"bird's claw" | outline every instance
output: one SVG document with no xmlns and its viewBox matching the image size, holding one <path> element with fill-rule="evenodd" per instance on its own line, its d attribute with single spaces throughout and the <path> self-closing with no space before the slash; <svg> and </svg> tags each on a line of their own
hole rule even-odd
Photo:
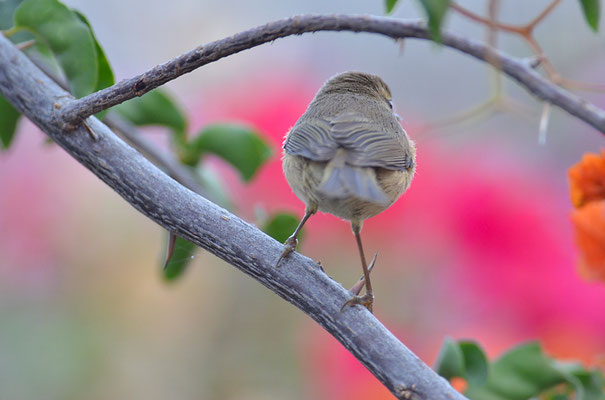
<svg viewBox="0 0 605 400">
<path fill-rule="evenodd" d="M 292 252 L 295 251 L 296 247 L 297 247 L 298 241 L 295 237 L 289 237 L 284 244 L 284 249 L 281 256 L 280 257 L 277 261 L 275 266 L 278 267 L 282 259 L 283 259 Z"/>
<path fill-rule="evenodd" d="M 372 294 L 366 294 L 362 296 L 354 296 L 344 304 L 341 308 L 340 312 L 343 312 L 344 310 L 347 306 L 353 306 L 358 304 L 365 306 L 372 314 L 372 308 L 374 297 Z"/>
<path fill-rule="evenodd" d="M 350 290 L 349 288 L 349 292 L 354 295 L 359 295 L 359 294 L 365 285 L 365 276 L 362 276 L 357 282 Z M 375 265 L 378 253 L 375 253 L 375 254 L 371 262 L 368 267 L 368 271 L 370 274 Z"/>
<path fill-rule="evenodd" d="M 349 291 L 354 296 L 341 307 L 341 312 L 348 306 L 352 306 L 358 304 L 365 306 L 371 313 L 374 298 L 373 294 L 367 292 L 364 296 L 359 296 L 359 294 L 365 285 L 365 276 L 362 276 L 359 280 Z M 375 265 L 378 253 L 375 254 L 371 262 L 368 266 L 368 273 L 371 273 Z"/>
</svg>

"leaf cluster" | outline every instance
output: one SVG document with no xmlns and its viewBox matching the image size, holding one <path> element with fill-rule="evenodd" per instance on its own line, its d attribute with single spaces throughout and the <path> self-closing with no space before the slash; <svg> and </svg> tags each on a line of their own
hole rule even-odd
<svg viewBox="0 0 605 400">
<path fill-rule="evenodd" d="M 605 400 L 604 386 L 605 382 L 602 372 L 597 369 L 587 369 L 577 362 L 563 362 L 547 356 L 537 342 L 530 342 L 516 346 L 491 363 L 488 360 L 484 352 L 476 342 L 463 340 L 456 341 L 448 337 L 444 342 L 437 358 L 434 368 L 439 374 L 449 380 L 456 378 L 463 378 L 467 386 L 463 393 L 471 400 L 525 400 L 538 398 L 544 400 Z"/>
</svg>

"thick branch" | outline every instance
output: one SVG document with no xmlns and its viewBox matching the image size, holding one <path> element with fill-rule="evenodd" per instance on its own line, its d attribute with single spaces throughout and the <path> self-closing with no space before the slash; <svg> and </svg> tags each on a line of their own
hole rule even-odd
<svg viewBox="0 0 605 400">
<path fill-rule="evenodd" d="M 113 86 L 80 99 L 68 102 L 62 111 L 62 119 L 68 122 L 67 127 L 74 127 L 85 118 L 98 112 L 123 102 L 136 96 L 140 96 L 157 87 L 197 68 L 222 58 L 283 37 L 309 32 L 326 31 L 346 31 L 378 33 L 395 39 L 408 38 L 431 39 L 431 34 L 424 24 L 383 17 L 335 15 L 330 16 L 312 15 L 304 15 L 272 22 L 199 47 L 194 50 L 130 79 L 122 81 Z M 496 66 L 540 99 L 553 104 L 584 121 L 605 134 L 605 112 L 581 98 L 554 84 L 540 75 L 522 60 L 514 58 L 478 42 L 447 32 L 442 32 L 443 45 L 453 48 Z"/>
<path fill-rule="evenodd" d="M 216 199 L 211 198 L 211 194 L 204 190 L 195 177 L 193 171 L 178 162 L 178 160 L 166 152 L 163 152 L 142 136 L 136 127 L 116 113 L 111 112 L 103 120 L 108 126 L 119 134 L 128 142 L 144 154 L 149 159 L 167 172 L 170 176 L 189 189 L 217 203 Z"/>
<path fill-rule="evenodd" d="M 95 142 L 82 126 L 70 132 L 62 131 L 65 124 L 60 112 L 71 97 L 39 70 L 5 38 L 0 35 L 0 91 L 11 103 L 68 152 L 142 213 L 176 235 L 186 238 L 231 264 L 254 278 L 313 318 L 337 339 L 400 399 L 462 400 L 466 399 L 421 361 L 363 307 L 349 307 L 342 313 L 338 310 L 350 296 L 344 288 L 324 274 L 315 262 L 295 252 L 276 269 L 274 265 L 284 247 L 250 224 L 182 186 L 159 170 L 139 153 L 125 143 L 94 117 L 87 121 L 98 138 Z"/>
</svg>

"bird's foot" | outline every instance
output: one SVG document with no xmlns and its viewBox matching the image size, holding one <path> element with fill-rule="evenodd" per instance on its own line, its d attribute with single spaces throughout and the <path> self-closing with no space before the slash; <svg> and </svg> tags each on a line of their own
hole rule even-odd
<svg viewBox="0 0 605 400">
<path fill-rule="evenodd" d="M 353 306 L 358 304 L 365 306 L 372 314 L 372 307 L 374 298 L 373 294 L 366 294 L 362 296 L 354 296 L 343 305 L 340 311 L 342 312 L 348 306 Z"/>
<path fill-rule="evenodd" d="M 297 247 L 298 241 L 295 237 L 289 237 L 284 244 L 284 249 L 282 254 L 278 260 L 277 261 L 275 266 L 278 267 L 282 259 L 283 259 L 292 252 L 295 251 L 296 247 Z"/>
<path fill-rule="evenodd" d="M 341 307 L 341 312 L 348 306 L 352 306 L 358 304 L 364 305 L 371 313 L 374 298 L 373 294 L 366 294 L 360 297 L 359 294 L 366 284 L 364 275 L 359 280 L 349 291 L 354 296 Z M 368 273 L 371 273 L 375 265 L 378 253 L 375 253 L 374 257 L 368 267 Z"/>
<path fill-rule="evenodd" d="M 358 295 L 365 286 L 365 276 L 362 276 L 354 286 L 348 291 L 354 295 Z M 368 273 L 371 273 L 375 265 L 376 260 L 377 258 L 378 252 L 376 252 L 369 266 L 368 267 Z"/>
</svg>

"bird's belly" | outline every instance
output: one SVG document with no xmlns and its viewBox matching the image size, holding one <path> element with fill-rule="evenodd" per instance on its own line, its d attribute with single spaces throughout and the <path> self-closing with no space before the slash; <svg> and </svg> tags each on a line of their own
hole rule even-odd
<svg viewBox="0 0 605 400">
<path fill-rule="evenodd" d="M 356 220 L 361 221 L 374 216 L 382 212 L 392 205 L 407 188 L 410 183 L 412 174 L 406 171 L 394 171 L 382 170 L 377 173 L 378 184 L 391 201 L 387 204 L 379 204 L 360 199 L 352 196 L 347 196 L 340 198 L 325 196 L 319 189 L 327 163 L 312 161 L 299 156 L 285 155 L 283 162 L 283 167 L 286 178 L 297 197 L 307 205 L 317 204 L 318 210 L 351 221 Z"/>
<path fill-rule="evenodd" d="M 335 198 L 320 197 L 318 203 L 318 211 L 327 212 L 340 218 L 352 221 L 356 220 L 361 221 L 372 217 L 387 209 L 391 205 L 382 205 L 351 197 L 343 198 L 339 199 Z"/>
</svg>

